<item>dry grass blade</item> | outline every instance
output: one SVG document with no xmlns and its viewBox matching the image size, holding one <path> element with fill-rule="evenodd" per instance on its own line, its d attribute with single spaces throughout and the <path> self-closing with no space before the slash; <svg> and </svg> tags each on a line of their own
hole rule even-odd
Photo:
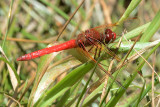
<svg viewBox="0 0 160 107">
<path fill-rule="evenodd" d="M 36 92 L 36 88 L 37 89 L 40 82 L 42 78 L 46 72 L 49 66 L 49 65 L 55 56 L 61 52 L 54 52 L 54 54 L 53 52 L 51 56 L 47 61 L 46 66 L 42 68 L 44 69 L 41 70 L 41 73 L 38 79 L 37 85 L 35 89 Z M 55 43 L 55 45 L 56 45 L 56 44 Z"/>
<path fill-rule="evenodd" d="M 0 105 L 13 106 L 65 106 L 74 106 L 79 99 L 78 105 L 84 107 L 93 105 L 96 106 L 105 106 L 109 107 L 118 106 L 126 106 L 126 107 L 134 105 L 143 106 L 141 105 L 159 107 L 160 102 L 158 93 L 160 93 L 159 84 L 160 78 L 158 75 L 160 71 L 159 63 L 160 59 L 160 54 L 157 52 L 153 60 L 153 54 L 156 50 L 159 51 L 160 41 L 159 36 L 160 20 L 160 12 L 157 7 L 160 1 L 154 0 L 151 2 L 147 2 L 143 0 L 119 0 L 118 2 L 115 0 L 53 0 L 30 0 L 25 1 L 21 0 L 0 0 L 0 22 L 2 22 L 0 29 L 0 40 L 1 46 L 0 51 L 1 55 L 0 60 L 0 88 Z M 59 53 L 52 53 L 33 60 L 21 62 L 17 62 L 16 59 L 20 54 L 29 53 L 32 51 L 41 49 L 46 47 L 46 44 L 56 45 L 52 41 L 59 41 L 63 42 L 72 40 L 73 39 L 82 40 L 87 35 L 91 38 L 86 38 L 89 43 L 83 43 L 86 50 L 85 52 L 82 46 L 77 45 L 78 48 L 68 49 Z M 107 29 L 109 29 L 116 34 L 116 39 L 112 44 L 111 42 L 106 43 L 107 37 L 103 38 L 103 35 L 110 37 L 111 36 L 106 34 Z M 144 79 L 148 81 L 143 91 L 141 86 Z M 139 41 L 135 40 L 136 36 L 143 34 Z M 87 33 L 88 30 L 95 30 L 95 34 Z M 144 78 L 138 75 L 138 71 L 142 71 Z M 149 101 L 144 100 L 146 95 L 152 100 Z M 129 32 L 124 35 L 122 33 L 126 28 Z M 124 36 L 128 39 L 132 40 L 131 42 L 125 40 Z M 100 41 L 93 40 L 94 38 L 100 40 Z M 95 66 L 95 73 L 92 72 Z M 148 10 L 153 7 L 153 10 L 149 11 Z M 141 93 L 139 95 L 134 93 Z M 137 25 L 139 23 L 139 28 Z"/>
<path fill-rule="evenodd" d="M 91 7 L 90 8 L 90 9 L 86 18 L 84 22 L 83 21 L 83 26 L 82 31 L 87 29 L 88 28 L 88 24 L 89 20 L 91 17 L 93 13 L 94 7 L 95 9 L 96 1 L 98 0 L 94 0 L 94 1 Z"/>
<path fill-rule="evenodd" d="M 108 82 L 108 75 L 106 75 L 105 81 L 103 89 L 101 96 L 101 97 L 100 104 L 105 96 L 105 93 Z M 114 61 L 113 59 L 110 63 L 108 70 L 109 74 L 111 70 L 114 62 Z M 108 98 L 107 96 L 106 103 L 108 99 Z"/>
<path fill-rule="evenodd" d="M 154 71 L 155 73 L 154 69 L 155 65 L 156 58 L 155 60 L 156 52 L 153 57 L 153 63 L 152 76 L 152 107 L 155 107 L 154 96 Z"/>
<path fill-rule="evenodd" d="M 29 83 L 25 89 L 22 93 L 18 100 L 19 103 L 21 101 L 23 97 L 26 93 L 30 87 L 33 83 L 34 81 L 35 75 L 32 77 L 31 78 L 28 83 Z M 16 103 L 15 106 L 17 105 Z"/>
<path fill-rule="evenodd" d="M 157 95 L 153 100 L 158 100 L 156 106 L 154 107 L 159 107 L 160 103 L 160 95 Z M 152 100 L 151 100 L 146 104 L 145 103 L 144 107 L 148 107 L 152 102 Z"/>
<path fill-rule="evenodd" d="M 160 96 L 158 96 L 159 98 L 158 102 L 156 107 L 159 107 L 160 103 Z"/>
<path fill-rule="evenodd" d="M 71 60 L 66 61 L 68 60 L 63 60 L 63 63 L 60 64 L 60 61 L 58 65 L 56 63 L 53 68 L 53 66 L 48 68 L 45 73 L 41 79 L 41 80 L 38 84 L 37 90 L 36 90 L 34 99 L 34 103 L 36 102 L 43 93 L 44 92 L 46 91 L 49 86 L 53 83 L 54 83 L 55 80 L 57 80 L 57 82 L 61 82 L 59 81 L 63 79 L 61 78 L 64 78 L 65 75 L 66 77 L 67 72 L 65 71 L 69 71 L 68 70 L 77 66 L 81 63 L 80 62 L 74 59 L 69 59 Z M 64 73 L 64 76 L 63 75 Z"/>
<path fill-rule="evenodd" d="M 82 19 L 81 17 L 78 23 L 73 32 L 71 35 L 71 38 L 74 38 L 76 35 L 76 33 L 78 29 L 79 28 L 81 23 L 82 23 Z"/>
<path fill-rule="evenodd" d="M 48 44 L 52 42 L 50 41 L 43 41 L 31 40 L 25 39 L 21 39 L 17 38 L 19 39 L 15 38 L 7 37 L 6 40 L 19 42 L 23 42 L 34 43 L 43 43 Z M 1 39 L 4 40 L 4 38 Z"/>
<path fill-rule="evenodd" d="M 135 49 L 133 47 L 133 49 L 138 55 L 139 56 L 147 63 L 152 70 L 157 76 L 159 80 L 160 83 L 160 78 L 158 74 L 156 73 L 154 69 L 148 61 Z M 154 45 L 160 41 L 158 40 L 156 41 L 155 41 L 149 46 L 148 47 L 148 48 Z M 148 49 L 143 48 L 146 50 Z M 126 37 L 125 39 L 127 40 Z M 146 46 L 146 48 L 147 48 L 147 47 Z"/>
<path fill-rule="evenodd" d="M 105 20 L 106 24 L 108 24 L 112 23 L 111 19 L 110 12 L 107 5 L 106 4 L 104 0 L 100 0 L 100 4 L 101 4 L 104 11 Z"/>
<path fill-rule="evenodd" d="M 116 68 L 112 69 L 112 73 L 113 73 L 117 70 L 119 69 L 126 64 L 133 61 L 139 57 L 141 57 L 149 66 L 155 73 L 157 76 L 160 82 L 160 77 L 159 76 L 155 71 L 153 68 L 148 62 L 142 55 L 142 54 L 152 47 L 159 43 L 160 42 L 160 38 L 159 40 L 157 40 L 153 42 L 148 46 L 143 49 L 142 49 L 139 51 L 137 51 L 137 50 L 133 48 L 133 49 L 136 53 L 128 58 L 123 64 L 119 64 Z"/>
<path fill-rule="evenodd" d="M 141 35 L 139 35 L 136 39 L 134 43 L 128 52 L 123 61 L 121 64 L 122 66 L 124 63 L 127 59 L 129 55 L 134 47 L 136 43 L 139 39 Z"/>
<path fill-rule="evenodd" d="M 15 102 L 20 106 L 18 107 L 22 107 L 21 106 L 20 102 L 15 99 L 12 97 L 4 93 L 5 96 L 9 98 Z"/>
<path fill-rule="evenodd" d="M 9 65 L 8 63 L 7 66 L 9 73 L 12 85 L 14 90 L 15 90 L 18 85 L 18 81 L 15 75 L 13 70 L 12 69 Z M 8 61 L 9 61 L 2 48 L 0 46 L 0 51 L 6 59 Z"/>
<path fill-rule="evenodd" d="M 74 12 L 71 16 L 67 21 L 58 35 L 57 39 L 55 40 L 57 41 L 67 26 L 73 17 L 77 12 L 80 7 L 81 7 L 85 0 L 83 0 Z"/>
<path fill-rule="evenodd" d="M 89 87 L 89 89 L 88 93 L 91 93 L 98 87 L 105 81 L 106 76 L 101 77 L 98 81 L 97 81 Z"/>
<path fill-rule="evenodd" d="M 35 73 L 34 76 L 33 74 L 31 78 L 30 78 L 27 86 L 21 95 L 18 100 L 20 102 L 21 101 L 23 97 L 26 93 L 30 87 L 33 83 L 35 78 Z"/>
<path fill-rule="evenodd" d="M 10 26 L 11 22 L 10 24 L 11 18 L 11 17 L 13 6 L 14 0 L 11 0 L 11 2 L 8 14 L 7 21 L 7 26 L 6 31 L 2 45 L 2 48 L 4 48 L 6 40 Z"/>
<path fill-rule="evenodd" d="M 34 86 L 31 93 L 30 97 L 31 98 L 28 100 L 32 101 L 30 100 L 31 99 L 35 99 L 34 98 L 36 99 L 35 94 L 41 80 L 48 68 L 51 62 L 56 55 L 60 53 L 61 52 L 54 52 L 54 53 L 41 57 L 41 59 L 39 65 L 39 69 L 38 67 L 37 72 L 38 72 L 35 79 Z M 53 44 L 51 45 L 52 44 L 48 45 L 48 47 L 53 46 Z M 54 43 L 54 45 L 57 45 L 57 43 Z"/>
<path fill-rule="evenodd" d="M 49 66 L 48 70 L 52 69 L 53 67 L 65 62 L 66 62 L 73 59 L 74 58 L 70 55 L 68 56 L 67 57 L 60 60 L 56 62 Z"/>
</svg>

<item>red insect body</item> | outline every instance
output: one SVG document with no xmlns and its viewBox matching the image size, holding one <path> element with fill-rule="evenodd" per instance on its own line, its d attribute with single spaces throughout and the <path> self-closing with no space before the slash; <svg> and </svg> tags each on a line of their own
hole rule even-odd
<svg viewBox="0 0 160 107">
<path fill-rule="evenodd" d="M 113 42 L 116 38 L 116 33 L 111 31 L 110 29 L 106 29 L 105 32 L 106 35 L 105 40 L 106 43 L 110 42 L 112 40 Z"/>
<path fill-rule="evenodd" d="M 77 47 L 76 42 L 76 40 L 71 40 L 69 41 L 68 41 L 59 45 L 57 45 L 50 47 L 39 50 L 28 54 L 26 54 L 18 58 L 17 57 L 17 61 L 24 61 L 29 60 L 42 56 L 46 54 L 49 54 L 53 52 L 57 52 L 63 50 L 69 49 Z"/>
<path fill-rule="evenodd" d="M 79 34 L 76 40 L 71 40 L 58 45 L 57 45 L 47 48 L 42 49 L 28 54 L 26 54 L 18 58 L 17 57 L 17 61 L 24 61 L 29 60 L 42 56 L 46 54 L 49 54 L 53 52 L 56 52 L 64 50 L 78 47 L 78 46 L 84 49 L 85 47 L 83 46 L 89 46 L 94 44 L 95 42 L 108 43 L 111 41 L 112 43 L 116 38 L 116 33 L 113 32 L 109 29 L 104 30 L 106 31 L 99 33 L 96 29 L 92 28 L 92 29 L 87 30 L 84 32 Z"/>
</svg>

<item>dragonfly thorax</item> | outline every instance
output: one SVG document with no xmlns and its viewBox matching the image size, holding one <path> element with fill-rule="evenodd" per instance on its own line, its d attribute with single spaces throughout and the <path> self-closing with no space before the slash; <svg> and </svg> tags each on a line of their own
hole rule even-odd
<svg viewBox="0 0 160 107">
<path fill-rule="evenodd" d="M 104 30 L 104 32 L 98 32 L 97 30 L 93 29 L 88 29 L 90 30 L 86 30 L 85 32 L 79 34 L 76 41 L 78 46 L 82 47 L 82 45 L 85 46 L 89 46 L 95 44 L 96 42 L 101 43 L 106 43 L 113 42 L 116 38 L 116 33 L 113 32 L 109 29 Z"/>
<path fill-rule="evenodd" d="M 80 47 L 80 45 L 88 46 L 92 45 L 96 42 L 100 41 L 100 37 L 101 39 L 100 35 L 101 34 L 97 31 L 93 29 L 88 29 L 90 30 L 86 30 L 85 32 L 79 34 L 77 38 L 77 43 Z"/>
</svg>

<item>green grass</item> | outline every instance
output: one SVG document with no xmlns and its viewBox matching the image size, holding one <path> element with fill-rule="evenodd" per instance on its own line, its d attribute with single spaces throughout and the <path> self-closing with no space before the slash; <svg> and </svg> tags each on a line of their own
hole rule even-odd
<svg viewBox="0 0 160 107">
<path fill-rule="evenodd" d="M 86 1 L 73 18 L 60 37 L 58 42 L 55 42 L 57 36 L 60 32 L 66 22 L 79 5 L 80 3 L 75 0 L 67 1 L 48 1 L 44 0 L 36 1 L 11 0 L 10 2 L 0 1 L 0 22 L 6 22 L 1 24 L 0 29 L 1 40 L 0 41 L 1 45 L 0 50 L 1 54 L 0 59 L 0 106 L 17 106 L 21 105 L 28 106 L 46 106 L 53 105 L 58 107 L 65 106 L 69 107 L 82 106 L 92 106 L 94 105 L 102 107 L 123 106 L 153 106 L 153 104 L 158 107 L 157 100 L 151 101 L 160 94 L 159 78 L 156 74 L 152 75 L 152 70 L 146 62 L 135 52 L 134 48 L 141 54 L 154 69 L 159 76 L 160 72 L 159 67 L 160 54 L 158 53 L 160 44 L 159 41 L 155 42 L 156 35 L 159 40 L 160 14 L 160 10 L 152 9 L 152 4 L 148 1 L 141 4 L 141 0 L 132 0 L 129 4 L 126 0 L 116 2 L 112 5 L 106 0 L 103 6 L 100 2 L 96 3 L 90 1 Z M 111 70 L 112 77 L 104 82 L 104 78 L 108 75 L 103 72 L 107 71 L 112 59 L 112 57 L 103 51 L 100 60 L 101 65 L 105 70 L 100 69 L 100 65 L 88 59 L 83 52 L 79 52 L 80 49 L 75 49 L 49 54 L 39 58 L 29 61 L 21 62 L 17 62 L 16 58 L 24 54 L 40 49 L 45 48 L 48 44 L 53 45 L 69 40 L 73 32 L 72 40 L 80 33 L 78 32 L 83 32 L 78 28 L 85 29 L 98 26 L 101 23 L 105 24 L 107 18 L 111 18 L 114 23 L 116 21 L 117 26 L 114 26 L 112 30 L 119 33 L 119 27 L 122 27 L 121 33 L 123 32 L 126 26 L 122 25 L 134 17 L 140 22 L 138 27 L 126 32 L 121 40 L 122 35 L 117 36 L 117 38 L 114 43 L 111 43 L 107 46 L 122 59 L 122 61 L 119 62 L 115 60 Z M 124 66 L 121 66 L 123 60 L 127 54 L 133 45 L 136 37 L 140 36 L 140 41 L 139 39 L 129 54 Z M 117 51 L 117 45 L 120 40 L 123 41 Z M 103 15 L 109 10 L 112 10 L 108 16 Z M 35 41 L 49 41 L 40 43 L 34 42 Z M 107 6 L 108 10 L 103 10 L 107 7 L 102 7 Z M 154 83 L 154 90 L 152 89 L 153 85 Z M 106 81 L 107 81 L 107 86 L 105 86 Z M 27 40 L 33 40 L 33 42 Z"/>
</svg>

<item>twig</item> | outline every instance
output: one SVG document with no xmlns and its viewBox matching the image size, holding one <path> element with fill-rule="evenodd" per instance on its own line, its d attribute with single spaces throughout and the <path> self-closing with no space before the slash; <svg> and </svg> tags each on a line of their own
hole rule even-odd
<svg viewBox="0 0 160 107">
<path fill-rule="evenodd" d="M 108 24 L 112 23 L 111 19 L 110 12 L 107 5 L 106 4 L 104 0 L 100 0 L 100 4 L 101 4 L 104 12 L 105 20 L 106 24 Z"/>
<path fill-rule="evenodd" d="M 108 77 L 110 76 L 106 75 L 105 81 L 102 93 L 100 102 L 100 104 L 105 96 L 105 92 L 108 82 Z M 113 65 L 114 60 L 113 59 L 110 63 L 108 70 L 109 74 L 111 70 Z"/>
<path fill-rule="evenodd" d="M 82 5 L 83 4 L 85 0 L 83 0 L 74 12 L 69 19 L 65 24 L 62 29 L 58 35 L 58 37 L 56 38 L 56 42 L 57 41 L 67 26 L 71 20 L 78 10 Z"/>
<path fill-rule="evenodd" d="M 14 41 L 23 42 L 38 43 L 43 43 L 48 44 L 52 42 L 50 41 L 40 41 L 34 40 L 22 39 L 13 38 L 7 37 L 6 40 Z M 4 40 L 4 38 L 1 39 Z"/>
<path fill-rule="evenodd" d="M 152 76 L 152 107 L 155 107 L 154 98 L 154 72 L 155 60 L 156 52 L 153 56 L 153 63 Z"/>
<path fill-rule="evenodd" d="M 5 96 L 11 99 L 19 105 L 19 107 L 21 107 L 21 105 L 17 100 L 10 96 L 5 93 L 4 94 Z"/>
<path fill-rule="evenodd" d="M 121 65 L 125 64 L 124 63 L 127 59 L 129 55 L 133 49 L 136 43 L 139 39 L 141 35 L 139 35 L 138 38 L 137 37 L 134 43 L 128 52 L 123 61 Z"/>
</svg>

